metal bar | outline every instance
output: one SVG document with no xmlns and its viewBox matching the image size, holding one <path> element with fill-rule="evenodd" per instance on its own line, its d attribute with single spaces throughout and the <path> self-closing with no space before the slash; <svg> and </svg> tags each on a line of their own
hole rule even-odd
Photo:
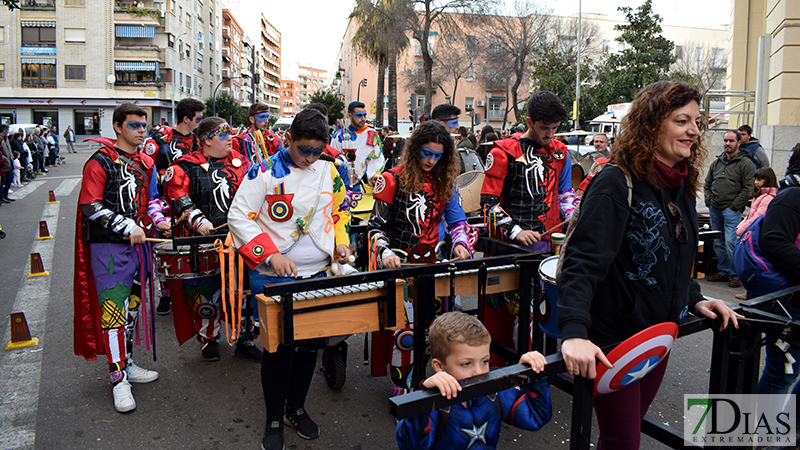
<svg viewBox="0 0 800 450">
<path fill-rule="evenodd" d="M 429 273 L 420 275 L 416 278 L 415 283 L 416 293 L 414 307 L 414 356 L 411 386 L 419 386 L 421 382 L 425 379 L 426 370 L 428 359 L 426 355 L 426 337 L 427 323 L 432 320 L 434 315 L 433 306 L 435 298 L 435 279 L 433 275 Z"/>
<path fill-rule="evenodd" d="M 292 292 L 281 295 L 282 320 L 283 326 L 283 344 L 287 346 L 294 345 L 293 312 L 293 304 L 294 300 Z"/>
<path fill-rule="evenodd" d="M 666 445 L 671 448 L 676 449 L 683 449 L 685 444 L 691 447 L 701 447 L 690 443 L 688 445 L 684 440 L 683 432 L 674 428 L 668 426 L 646 415 L 641 425 L 641 432 L 651 437 L 661 443 Z"/>
<path fill-rule="evenodd" d="M 529 260 L 519 261 L 519 288 L 518 293 L 519 297 L 518 316 L 517 339 L 517 361 L 526 353 L 528 352 L 530 347 L 531 307 L 531 287 L 534 275 L 532 268 L 532 264 Z M 538 323 L 538 312 L 536 315 L 537 319 L 533 323 Z"/>
<path fill-rule="evenodd" d="M 177 246 L 183 246 L 195 244 L 200 244 L 213 243 L 215 240 L 220 239 L 224 241 L 226 234 L 218 234 L 214 235 L 199 236 L 179 237 L 172 237 L 173 248 L 177 248 Z"/>
<path fill-rule="evenodd" d="M 574 378 L 572 396 L 573 396 L 572 421 L 570 435 L 570 449 L 575 450 L 580 450 L 589 449 L 591 437 L 594 381 L 579 376 Z"/>
</svg>

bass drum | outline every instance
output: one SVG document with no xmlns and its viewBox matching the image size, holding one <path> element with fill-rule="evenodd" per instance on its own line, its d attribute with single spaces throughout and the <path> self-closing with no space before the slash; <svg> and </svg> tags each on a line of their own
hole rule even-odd
<svg viewBox="0 0 800 450">
<path fill-rule="evenodd" d="M 475 151 L 465 148 L 459 148 L 458 151 L 461 161 L 461 173 L 463 174 L 472 171 L 478 171 L 482 172 L 485 170 L 483 162 L 480 157 Z"/>
<path fill-rule="evenodd" d="M 485 176 L 484 172 L 480 171 L 469 171 L 458 176 L 456 180 L 457 189 L 461 198 L 461 205 L 465 213 L 469 213 L 479 211 L 481 207 L 480 200 L 481 190 Z"/>
<path fill-rule="evenodd" d="M 589 152 L 582 155 L 576 151 L 570 150 L 571 163 L 572 165 L 571 170 L 573 189 L 577 190 L 581 183 L 590 172 L 591 167 L 597 159 L 603 157 L 602 153 L 594 151 Z"/>
</svg>

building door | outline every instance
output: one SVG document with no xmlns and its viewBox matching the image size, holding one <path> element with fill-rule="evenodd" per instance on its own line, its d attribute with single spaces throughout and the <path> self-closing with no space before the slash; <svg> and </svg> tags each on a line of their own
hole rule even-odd
<svg viewBox="0 0 800 450">
<path fill-rule="evenodd" d="M 56 126 L 58 130 L 58 109 L 33 109 L 33 123 L 43 125 L 49 127 Z"/>
<path fill-rule="evenodd" d="M 74 110 L 74 129 L 76 135 L 100 135 L 100 130 L 97 110 Z"/>
</svg>

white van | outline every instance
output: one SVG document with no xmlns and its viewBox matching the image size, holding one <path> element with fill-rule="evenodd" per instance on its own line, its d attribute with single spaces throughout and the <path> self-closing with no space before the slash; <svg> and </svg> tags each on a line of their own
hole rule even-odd
<svg viewBox="0 0 800 450">
<path fill-rule="evenodd" d="M 280 132 L 282 133 L 289 129 L 293 121 L 294 117 L 280 117 L 276 122 L 271 128 L 271 131 L 276 132 Z"/>
<path fill-rule="evenodd" d="M 40 126 L 36 124 L 30 124 L 25 123 L 21 124 L 13 124 L 9 125 L 9 129 L 8 136 L 12 136 L 17 133 L 22 132 L 23 136 L 23 140 L 29 134 L 35 131 L 35 129 Z"/>
</svg>

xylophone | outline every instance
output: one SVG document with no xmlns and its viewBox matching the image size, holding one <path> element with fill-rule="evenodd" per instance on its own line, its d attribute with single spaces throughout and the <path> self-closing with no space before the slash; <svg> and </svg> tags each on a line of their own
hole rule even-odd
<svg viewBox="0 0 800 450">
<path fill-rule="evenodd" d="M 390 283 L 380 281 L 333 287 L 324 289 L 300 291 L 275 297 L 269 297 L 262 294 L 257 294 L 261 331 L 261 342 L 266 351 L 274 353 L 280 343 L 289 344 L 296 340 L 337 336 L 399 328 L 404 327 L 403 290 L 404 281 L 400 280 Z M 382 314 L 381 303 L 392 297 L 392 288 L 394 301 L 386 301 L 387 308 L 394 304 L 394 313 Z"/>
<path fill-rule="evenodd" d="M 435 296 L 461 295 L 479 295 L 479 269 L 471 269 L 469 270 L 455 271 L 448 273 L 439 273 L 435 275 Z M 513 265 L 502 265 L 502 266 L 487 267 L 487 274 L 485 294 L 491 294 L 517 290 L 519 287 L 519 275 L 517 266 Z M 413 278 L 409 283 L 413 286 Z M 454 292 L 450 289 L 454 286 Z"/>
</svg>

